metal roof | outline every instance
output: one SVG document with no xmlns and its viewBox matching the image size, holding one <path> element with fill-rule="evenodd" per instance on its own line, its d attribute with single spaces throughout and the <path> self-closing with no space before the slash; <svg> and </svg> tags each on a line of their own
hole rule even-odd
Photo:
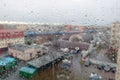
<svg viewBox="0 0 120 80">
<path fill-rule="evenodd" d="M 37 35 L 35 36 L 39 35 L 37 36 L 42 35 L 56 35 L 69 34 L 74 34 L 85 33 L 83 32 L 77 32 L 79 31 L 71 32 L 58 32 L 60 31 L 54 32 L 43 32 L 31 31 L 28 31 L 24 32 L 25 36 L 33 36 Z"/>
<path fill-rule="evenodd" d="M 22 67 L 21 66 L 20 71 L 32 74 L 36 71 L 36 69 L 28 67 Z"/>
<path fill-rule="evenodd" d="M 82 50 L 88 50 L 88 49 L 90 45 L 87 43 L 81 43 L 83 42 L 79 43 L 77 42 L 73 42 L 62 40 L 56 40 L 58 41 L 54 42 L 54 45 L 56 45 L 61 48 L 67 48 L 65 47 L 69 48 L 73 48 L 78 47 Z"/>
<path fill-rule="evenodd" d="M 16 59 L 9 57 L 5 57 L 0 60 L 0 65 L 3 66 L 7 65 L 9 63 L 14 61 Z"/>
<path fill-rule="evenodd" d="M 6 64 L 4 61 L 0 61 L 0 66 L 5 66 Z"/>
<path fill-rule="evenodd" d="M 36 49 L 42 47 L 39 45 L 32 45 L 20 44 L 15 44 L 17 45 L 13 45 L 8 48 L 11 48 L 17 50 L 22 51 L 33 48 Z"/>
<path fill-rule="evenodd" d="M 5 57 L 5 60 L 11 62 L 15 60 L 15 58 L 7 57 Z"/>
<path fill-rule="evenodd" d="M 34 67 L 39 68 L 46 65 L 55 60 L 63 56 L 64 54 L 59 53 L 55 53 L 53 54 L 48 54 L 41 57 L 35 59 L 28 62 L 28 64 Z"/>
<path fill-rule="evenodd" d="M 17 45 L 13 45 L 8 48 L 10 48 L 21 51 L 28 50 L 26 49 L 32 48 L 30 46 L 23 44 L 15 44 Z"/>
<path fill-rule="evenodd" d="M 8 64 L 9 62 L 10 61 L 1 60 L 0 63 L 1 66 L 4 66 Z"/>
</svg>

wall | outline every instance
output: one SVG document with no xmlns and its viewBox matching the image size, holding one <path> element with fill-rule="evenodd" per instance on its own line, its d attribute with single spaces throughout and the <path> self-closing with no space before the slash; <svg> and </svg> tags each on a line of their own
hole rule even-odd
<svg viewBox="0 0 120 80">
<path fill-rule="evenodd" d="M 19 44 L 23 44 L 24 42 L 24 35 L 23 31 L 17 30 L 8 30 L 2 29 L 4 30 L 0 30 L 0 48 L 8 47 L 10 45 Z"/>
<path fill-rule="evenodd" d="M 38 54 L 41 55 L 42 55 L 42 52 L 41 48 L 33 49 L 35 48 L 30 48 L 26 50 L 23 51 L 15 50 L 11 48 L 8 49 L 9 55 L 13 55 L 12 56 L 21 60 L 22 60 L 26 61 L 36 57 L 37 55 L 37 51 L 40 51 L 41 53 Z"/>
</svg>

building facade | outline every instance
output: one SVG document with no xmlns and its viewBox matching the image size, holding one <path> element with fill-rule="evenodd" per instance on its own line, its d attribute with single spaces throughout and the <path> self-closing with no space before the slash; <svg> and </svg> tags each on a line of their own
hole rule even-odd
<svg viewBox="0 0 120 80">
<path fill-rule="evenodd" d="M 111 30 L 111 37 L 110 42 L 112 47 L 116 49 L 120 48 L 119 47 L 120 41 L 119 42 L 120 38 L 120 23 L 113 23 Z"/>
<path fill-rule="evenodd" d="M 120 48 L 118 49 L 117 60 L 117 65 L 115 77 L 115 80 L 120 80 Z"/>
<path fill-rule="evenodd" d="M 16 24 L 16 29 L 24 31 L 28 29 L 28 25 L 26 24 Z"/>
<path fill-rule="evenodd" d="M 19 44 L 23 44 L 24 42 L 24 32 L 19 30 L 6 30 L 2 29 L 1 31 L 0 29 L 0 49 L 3 48 L 5 48 L 11 45 Z"/>
<path fill-rule="evenodd" d="M 71 25 L 65 25 L 65 31 L 69 32 L 78 31 L 82 32 L 89 29 L 88 28 L 87 26 L 83 26 Z"/>
<path fill-rule="evenodd" d="M 8 49 L 9 55 L 10 55 L 21 60 L 27 61 L 34 58 L 42 55 L 43 54 L 42 49 L 40 46 L 36 45 L 28 45 L 22 44 L 18 44 L 16 45 L 10 46 Z"/>
<path fill-rule="evenodd" d="M 28 26 L 28 30 L 36 31 L 41 32 L 59 32 L 64 30 L 64 25 L 60 25 L 48 24 L 28 24 L 29 28 Z"/>
<path fill-rule="evenodd" d="M 111 45 L 109 45 L 113 48 L 118 50 L 117 57 L 117 67 L 116 71 L 115 80 L 120 80 L 120 23 L 116 22 L 118 23 L 113 23 L 111 30 L 111 37 L 110 41 Z"/>
</svg>

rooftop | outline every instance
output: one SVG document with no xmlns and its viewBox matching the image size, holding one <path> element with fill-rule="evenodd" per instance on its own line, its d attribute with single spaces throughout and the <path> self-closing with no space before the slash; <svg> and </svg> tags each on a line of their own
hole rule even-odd
<svg viewBox="0 0 120 80">
<path fill-rule="evenodd" d="M 21 66 L 20 71 L 32 74 L 36 71 L 36 69 L 28 67 L 22 67 Z"/>
<path fill-rule="evenodd" d="M 79 42 L 81 43 L 76 42 L 72 42 L 63 40 L 59 40 L 55 42 L 54 41 L 54 45 L 56 45 L 60 47 L 61 48 L 67 48 L 65 47 L 69 48 L 73 48 L 78 47 L 82 50 L 88 50 L 89 46 L 89 44 L 87 43 Z"/>
<path fill-rule="evenodd" d="M 8 48 L 10 48 L 21 51 L 22 51 L 32 48 L 28 45 L 22 44 L 15 44 L 17 45 L 13 45 Z"/>
<path fill-rule="evenodd" d="M 64 54 L 59 53 L 56 53 L 52 54 L 48 54 L 33 60 L 29 61 L 28 64 L 34 67 L 39 68 L 46 65 L 55 60 L 63 56 Z"/>
<path fill-rule="evenodd" d="M 28 45 L 32 48 L 35 48 L 36 49 L 41 47 L 41 45 Z"/>
<path fill-rule="evenodd" d="M 7 61 L 11 62 L 15 60 L 15 58 L 7 57 L 3 58 Z"/>
<path fill-rule="evenodd" d="M 17 50 L 22 51 L 33 48 L 36 49 L 42 47 L 39 45 L 32 45 L 20 44 L 15 44 L 17 45 L 13 45 L 8 48 L 11 48 Z"/>
<path fill-rule="evenodd" d="M 9 57 L 5 57 L 1 59 L 0 60 L 0 65 L 3 66 L 4 66 L 10 62 L 12 62 L 16 59 Z"/>
</svg>

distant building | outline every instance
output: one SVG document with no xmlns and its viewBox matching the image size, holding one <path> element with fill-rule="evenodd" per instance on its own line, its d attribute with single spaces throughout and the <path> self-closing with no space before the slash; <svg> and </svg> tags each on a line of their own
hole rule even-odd
<svg viewBox="0 0 120 80">
<path fill-rule="evenodd" d="M 8 48 L 9 55 L 10 55 L 21 60 L 27 61 L 28 60 L 32 59 L 41 55 L 42 55 L 42 48 L 40 46 L 36 45 L 26 45 L 24 44 L 20 45 L 22 44 L 19 44 L 11 46 Z"/>
<path fill-rule="evenodd" d="M 0 30 L 5 28 L 3 26 L 1 23 L 0 25 Z"/>
<path fill-rule="evenodd" d="M 24 31 L 28 29 L 28 25 L 26 24 L 17 24 L 16 27 L 16 29 Z"/>
<path fill-rule="evenodd" d="M 64 25 L 57 25 L 51 24 L 53 25 L 49 24 L 27 24 L 29 25 L 28 30 L 36 31 L 41 32 L 59 32 L 64 30 Z"/>
<path fill-rule="evenodd" d="M 65 48 L 74 49 L 75 47 L 79 47 L 80 50 L 88 50 L 89 46 L 89 45 L 90 44 L 86 43 L 81 42 L 83 43 L 73 42 L 63 40 L 59 40 L 53 43 L 53 45 L 57 48 Z"/>
<path fill-rule="evenodd" d="M 1 30 L 0 31 L 0 49 L 3 48 L 5 48 L 11 45 L 19 44 L 23 44 L 24 42 L 24 35 L 23 31 L 17 30 L 3 29 Z"/>
<path fill-rule="evenodd" d="M 78 31 L 82 32 L 89 29 L 88 28 L 87 26 L 82 26 L 70 25 L 65 25 L 65 31 L 69 32 Z"/>
</svg>

